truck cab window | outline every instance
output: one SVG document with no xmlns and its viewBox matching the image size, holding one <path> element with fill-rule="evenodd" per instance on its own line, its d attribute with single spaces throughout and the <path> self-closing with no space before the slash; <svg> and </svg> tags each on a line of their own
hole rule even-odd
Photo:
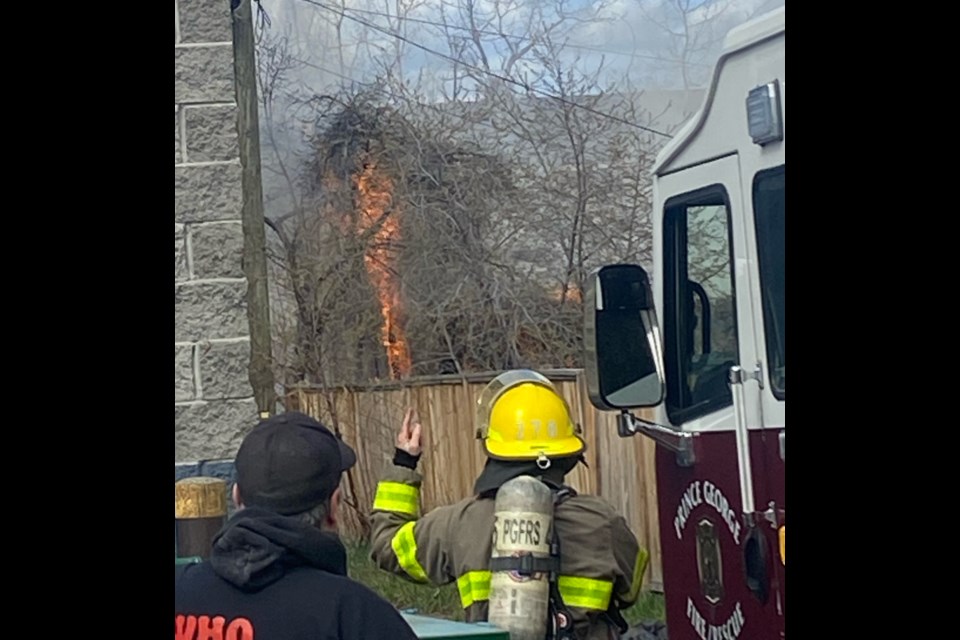
<svg viewBox="0 0 960 640">
<path fill-rule="evenodd" d="M 765 336 L 770 382 L 775 398 L 785 400 L 785 165 L 756 174 L 754 181 L 753 192 L 755 221 L 759 259 Z"/>
<path fill-rule="evenodd" d="M 730 367 L 737 363 L 738 352 L 728 199 L 724 188 L 718 185 L 670 199 L 665 206 L 665 348 L 667 387 L 667 411 L 672 422 L 678 424 L 732 404 L 732 395 L 727 381 Z"/>
</svg>

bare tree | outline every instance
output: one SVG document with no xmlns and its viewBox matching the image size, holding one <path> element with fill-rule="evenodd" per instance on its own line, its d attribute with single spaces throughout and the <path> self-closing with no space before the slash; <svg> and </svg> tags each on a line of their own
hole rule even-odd
<svg viewBox="0 0 960 640">
<path fill-rule="evenodd" d="M 730 29 L 740 23 L 782 4 L 783 0 L 759 0 L 751 6 L 726 0 L 636 0 L 641 15 L 651 24 L 657 28 L 665 38 L 652 40 L 657 49 L 653 52 L 672 61 L 666 64 L 678 70 L 683 88 L 703 87 L 709 82 L 711 70 L 720 52 L 724 38 Z"/>
<path fill-rule="evenodd" d="M 364 11 L 330 3 L 325 24 L 377 51 L 379 76 L 355 83 L 345 78 L 311 95 L 292 79 L 306 54 L 291 55 L 289 41 L 264 42 L 261 52 L 264 100 L 274 101 L 269 109 L 275 170 L 287 206 L 270 217 L 276 298 L 285 320 L 278 321 L 277 348 L 287 384 L 302 380 L 329 387 L 418 374 L 581 365 L 580 294 L 588 271 L 601 263 L 628 259 L 649 262 L 649 168 L 659 141 L 640 125 L 657 117 L 641 108 L 642 92 L 604 82 L 604 60 L 590 67 L 564 46 L 576 26 L 603 18 L 604 5 L 584 9 L 538 0 L 446 0 L 436 21 L 414 22 L 413 11 L 422 3 L 401 1 Z M 432 31 L 447 50 L 426 49 L 447 62 L 435 77 L 411 76 L 402 63 L 413 24 Z M 279 133 L 302 132 L 303 149 L 292 153 Z M 450 99 L 438 103 L 434 92 L 439 85 Z M 363 14 L 363 22 L 346 18 Z"/>
</svg>

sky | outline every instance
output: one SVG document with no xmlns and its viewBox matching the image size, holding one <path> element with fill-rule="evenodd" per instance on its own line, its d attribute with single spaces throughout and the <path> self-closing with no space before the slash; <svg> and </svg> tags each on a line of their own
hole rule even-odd
<svg viewBox="0 0 960 640">
<path fill-rule="evenodd" d="M 286 38 L 291 55 L 299 62 L 295 80 L 303 89 L 318 93 L 333 86 L 370 81 L 388 65 L 396 76 L 420 88 L 420 93 L 441 100 L 452 95 L 452 58 L 474 65 L 481 64 L 468 27 L 468 9 L 472 9 L 483 32 L 477 35 L 491 68 L 503 72 L 508 53 L 504 39 L 520 47 L 543 32 L 529 24 L 530 15 L 541 15 L 547 23 L 561 22 L 551 34 L 556 45 L 563 44 L 558 56 L 565 68 L 596 77 L 600 84 L 646 88 L 702 88 L 707 82 L 726 32 L 751 16 L 785 5 L 783 0 L 260 0 L 269 19 L 268 36 Z M 512 77 L 534 81 L 544 68 L 529 55 L 510 69 Z M 462 39 L 466 48 L 453 50 L 439 23 L 448 23 L 446 32 Z M 685 25 L 692 36 L 683 50 Z M 677 7 L 687 10 L 685 21 Z M 505 19 L 492 20 L 499 12 Z"/>
<path fill-rule="evenodd" d="M 484 31 L 478 35 L 491 70 L 535 87 L 541 96 L 558 94 L 556 83 L 536 80 L 545 68 L 530 52 L 506 72 L 507 51 L 502 33 L 515 45 L 529 44 L 533 35 L 542 47 L 542 30 L 530 27 L 530 15 L 540 15 L 549 23 L 561 22 L 551 37 L 564 45 L 556 55 L 565 73 L 596 78 L 592 92 L 632 89 L 703 89 L 706 85 L 727 31 L 750 17 L 784 5 L 783 0 L 260 0 L 268 20 L 260 23 L 264 41 L 283 39 L 288 54 L 296 61 L 275 93 L 272 114 L 261 113 L 262 123 L 271 136 L 262 140 L 265 196 L 268 212 L 287 212 L 292 206 L 283 173 L 277 168 L 280 155 L 288 169 L 297 168 L 304 152 L 303 144 L 315 124 L 315 117 L 300 118 L 305 98 L 334 92 L 337 88 L 371 82 L 388 67 L 395 83 L 400 77 L 412 88 L 417 103 L 445 101 L 453 97 L 453 59 L 481 65 L 468 28 L 467 8 L 472 8 Z M 689 10 L 685 23 L 696 38 L 695 46 L 684 54 L 680 38 L 670 36 L 670 29 L 679 34 L 684 24 L 677 7 Z M 457 100 L 474 99 L 469 81 L 461 83 Z M 461 38 L 456 51 L 442 29 L 434 24 L 448 21 L 446 33 Z M 507 17 L 501 22 L 488 20 L 499 11 Z M 341 18 L 342 12 L 354 19 Z"/>
</svg>

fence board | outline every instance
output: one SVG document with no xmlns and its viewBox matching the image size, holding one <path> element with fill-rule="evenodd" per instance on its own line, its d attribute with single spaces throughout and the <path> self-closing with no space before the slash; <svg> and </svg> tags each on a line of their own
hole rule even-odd
<svg viewBox="0 0 960 640">
<path fill-rule="evenodd" d="M 362 537 L 368 533 L 366 517 L 373 500 L 378 479 L 393 457 L 396 435 L 407 407 L 416 408 L 423 424 L 423 455 L 419 468 L 423 476 L 422 501 L 423 511 L 456 502 L 473 493 L 473 485 L 486 460 L 476 434 L 474 410 L 483 388 L 497 373 L 464 376 L 435 376 L 363 387 L 345 387 L 325 390 L 311 387 L 294 387 L 287 391 L 287 406 L 314 416 L 332 428 L 335 424 L 347 442 L 357 450 L 358 462 L 343 487 L 347 500 L 361 507 L 359 511 L 346 505 L 340 515 L 344 537 Z M 585 456 L 588 466 L 579 465 L 566 479 L 579 492 L 598 495 L 607 500 L 622 514 L 642 545 L 650 551 L 651 559 L 645 582 L 651 589 L 662 590 L 662 568 L 656 492 L 655 442 L 642 436 L 622 439 L 616 433 L 616 413 L 598 411 L 589 403 L 584 376 L 580 370 L 543 371 L 556 384 L 582 428 L 587 447 Z M 640 412 L 640 417 L 652 418 L 648 413 Z"/>
</svg>

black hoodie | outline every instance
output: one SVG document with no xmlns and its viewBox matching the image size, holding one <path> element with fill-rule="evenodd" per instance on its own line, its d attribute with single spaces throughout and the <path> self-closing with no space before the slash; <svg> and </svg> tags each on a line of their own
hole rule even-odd
<svg viewBox="0 0 960 640">
<path fill-rule="evenodd" d="M 189 566 L 178 576 L 175 593 L 175 640 L 210 638 L 214 640 L 360 640 L 365 639 L 416 640 L 416 635 L 394 607 L 368 588 L 346 577 L 346 551 L 336 534 L 322 532 L 298 520 L 249 506 L 237 512 L 215 538 L 210 561 Z"/>
</svg>

